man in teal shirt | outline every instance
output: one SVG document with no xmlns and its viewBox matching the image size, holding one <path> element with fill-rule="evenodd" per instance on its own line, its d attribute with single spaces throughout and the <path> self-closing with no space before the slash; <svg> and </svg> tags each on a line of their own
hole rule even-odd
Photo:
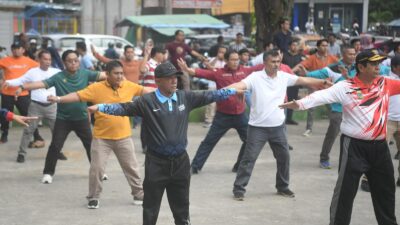
<svg viewBox="0 0 400 225">
<path fill-rule="evenodd" d="M 87 111 L 87 103 L 78 102 L 72 103 L 58 104 L 57 113 L 52 140 L 47 153 L 45 165 L 43 172 L 44 175 L 42 179 L 42 183 L 52 183 L 52 178 L 55 172 L 59 152 L 60 152 L 68 135 L 71 131 L 75 132 L 82 142 L 85 148 L 87 156 L 90 162 L 90 149 L 92 137 Z M 78 91 L 87 87 L 90 82 L 94 82 L 100 80 L 104 80 L 106 76 L 104 72 L 92 71 L 83 69 L 79 69 L 80 65 L 77 51 L 68 50 L 63 53 L 62 58 L 65 65 L 66 69 L 45 80 L 31 83 L 24 84 L 21 88 L 29 90 L 41 88 L 46 88 L 55 87 L 57 96 L 61 96 Z"/>
</svg>

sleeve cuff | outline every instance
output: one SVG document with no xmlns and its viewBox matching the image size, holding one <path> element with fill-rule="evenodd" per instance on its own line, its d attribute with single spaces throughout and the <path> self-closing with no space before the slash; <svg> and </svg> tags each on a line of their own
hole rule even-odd
<svg viewBox="0 0 400 225">
<path fill-rule="evenodd" d="M 14 113 L 10 112 L 7 112 L 6 116 L 6 120 L 8 121 L 12 121 L 14 117 Z"/>
</svg>

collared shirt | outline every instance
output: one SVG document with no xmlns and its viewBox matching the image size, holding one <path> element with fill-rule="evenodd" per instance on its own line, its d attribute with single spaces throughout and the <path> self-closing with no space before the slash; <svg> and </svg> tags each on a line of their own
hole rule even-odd
<svg viewBox="0 0 400 225">
<path fill-rule="evenodd" d="M 299 77 L 282 71 L 278 71 L 276 76 L 272 77 L 267 74 L 265 70 L 261 70 L 253 73 L 241 81 L 247 85 L 247 89 L 251 91 L 251 103 L 252 101 L 250 112 L 249 125 L 260 127 L 276 127 L 281 125 L 284 123 L 285 117 L 284 110 L 279 108 L 279 105 L 284 103 L 287 87 L 295 85 Z"/>
<path fill-rule="evenodd" d="M 11 121 L 12 119 L 14 114 L 6 109 L 0 108 L 0 118 L 2 119 L 6 119 L 7 121 Z"/>
<path fill-rule="evenodd" d="M 57 73 L 61 71 L 60 70 L 55 68 L 49 68 L 45 71 L 40 68 L 41 67 L 37 67 L 32 69 L 31 69 L 21 77 L 7 81 L 11 86 L 16 87 L 24 84 L 25 83 L 40 81 L 47 79 L 51 77 Z M 52 87 L 48 89 L 43 88 L 37 89 L 31 91 L 31 98 L 32 100 L 44 103 L 49 103 L 47 100 L 47 96 L 51 95 L 55 96 L 56 94 L 55 89 L 56 88 Z"/>
<path fill-rule="evenodd" d="M 317 54 L 319 53 L 315 53 L 300 63 L 309 71 L 313 71 L 316 70 L 321 69 L 331 64 L 339 62 L 336 56 L 328 54 L 326 57 L 321 57 Z"/>
<path fill-rule="evenodd" d="M 316 92 L 298 101 L 299 107 L 302 110 L 325 104 L 336 102 L 340 102 L 343 107 L 343 119 L 341 125 L 341 132 L 346 135 L 354 138 L 366 140 L 384 140 L 386 137 L 386 132 L 387 118 L 389 103 L 389 97 L 391 96 L 400 94 L 400 80 L 394 80 L 380 76 L 374 79 L 371 85 L 364 84 L 357 75 L 352 79 L 346 80 L 335 84 L 330 88 Z"/>
<path fill-rule="evenodd" d="M 322 69 L 318 70 L 312 71 L 306 74 L 306 76 L 315 78 L 320 79 L 330 79 L 335 83 L 347 79 L 343 77 L 340 70 L 339 71 L 339 66 L 343 66 L 347 69 L 349 78 L 353 78 L 356 74 L 357 72 L 355 66 L 355 64 L 347 65 L 341 60 L 338 63 L 332 64 Z M 331 106 L 331 111 L 338 112 L 342 112 L 342 105 L 339 103 L 332 103 Z M 390 68 L 389 68 L 385 66 L 380 66 L 380 75 L 386 75 L 390 72 Z"/>
<path fill-rule="evenodd" d="M 167 97 L 162 94 L 158 88 L 156 91 L 156 96 L 159 101 L 163 104 L 166 102 L 168 102 L 168 109 L 169 111 L 173 111 L 173 106 L 172 101 L 176 102 L 177 101 L 177 97 L 176 92 L 174 93 L 173 94 L 171 97 Z"/>
<path fill-rule="evenodd" d="M 239 66 L 237 70 L 232 70 L 225 66 L 224 68 L 211 70 L 197 69 L 195 71 L 197 77 L 215 81 L 218 89 L 220 89 L 230 85 L 234 83 L 239 82 L 253 72 L 261 70 L 264 68 L 264 65 L 256 65 L 258 66 L 244 68 L 246 67 Z M 240 99 L 236 96 L 232 96 L 225 101 L 217 102 L 217 111 L 227 114 L 233 115 L 237 115 L 243 113 L 245 109 L 245 103 Z"/>
<path fill-rule="evenodd" d="M 291 32 L 287 32 L 287 34 L 285 34 L 281 31 L 280 31 L 274 35 L 273 40 L 275 45 L 284 53 L 288 51 L 289 44 L 290 40 L 291 42 L 292 36 Z"/>
<path fill-rule="evenodd" d="M 77 92 L 79 96 L 81 101 L 86 102 L 92 102 L 93 104 L 106 103 L 112 103 L 129 102 L 136 96 L 141 96 L 143 91 L 143 86 L 134 83 L 127 80 L 121 82 L 119 87 L 115 89 L 110 85 L 108 81 L 102 81 L 94 83 L 90 85 L 86 88 Z M 93 132 L 94 137 L 101 139 L 119 140 L 128 137 L 132 135 L 131 130 L 130 122 L 128 117 L 117 117 L 104 114 L 105 113 L 97 112 L 95 114 L 95 122 Z"/>
<path fill-rule="evenodd" d="M 157 95 L 157 91 L 153 93 L 143 95 L 133 102 L 128 103 L 112 104 L 99 105 L 99 111 L 110 115 L 127 116 L 141 116 L 143 119 L 143 125 L 148 146 L 148 150 L 164 156 L 176 156 L 181 154 L 186 151 L 187 143 L 187 134 L 189 114 L 192 109 L 212 103 L 211 102 L 222 100 L 236 93 L 225 90 L 188 92 L 180 90 L 176 92 L 176 100 L 172 101 L 172 107 L 173 111 L 171 112 L 165 101 L 167 99 L 165 96 L 160 98 L 165 102 L 163 104 Z"/>
<path fill-rule="evenodd" d="M 4 69 L 4 79 L 7 80 L 15 79 L 20 77 L 24 74 L 29 70 L 29 69 L 40 66 L 37 62 L 33 60 L 28 57 L 22 56 L 17 58 L 11 56 L 0 59 L 0 69 Z M 9 88 L 1 90 L 2 94 L 5 95 L 14 96 L 16 91 L 19 87 L 9 87 Z M 25 96 L 29 94 L 29 92 L 25 90 L 19 95 L 21 96 Z"/>
<path fill-rule="evenodd" d="M 140 83 L 144 86 L 146 87 L 150 87 L 157 88 L 157 86 L 155 82 L 155 75 L 154 73 L 155 69 L 160 63 L 151 58 L 146 63 L 146 72 L 143 74 L 142 79 Z"/>
<path fill-rule="evenodd" d="M 100 74 L 98 71 L 84 70 L 79 70 L 74 74 L 70 74 L 66 71 L 62 71 L 43 81 L 46 88 L 55 87 L 57 96 L 62 96 L 66 95 L 70 93 L 76 92 L 87 87 L 90 83 L 98 80 Z M 75 102 L 73 103 L 63 103 L 57 105 L 57 119 L 68 120 L 74 121 L 86 119 L 88 118 L 87 111 L 87 104 L 80 102 Z"/>
</svg>

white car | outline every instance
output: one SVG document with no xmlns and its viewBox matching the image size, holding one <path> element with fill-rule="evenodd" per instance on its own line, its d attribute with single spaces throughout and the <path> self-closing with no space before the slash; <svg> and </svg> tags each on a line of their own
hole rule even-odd
<svg viewBox="0 0 400 225">
<path fill-rule="evenodd" d="M 58 51 L 61 57 L 63 52 L 69 49 L 74 50 L 76 49 L 76 42 L 80 42 L 82 41 L 86 43 L 87 50 L 87 54 L 92 57 L 92 61 L 97 61 L 93 56 L 90 45 L 92 45 L 95 47 L 96 51 L 103 55 L 108 46 L 109 43 L 113 43 L 114 47 L 118 54 L 123 55 L 124 47 L 128 45 L 134 46 L 130 42 L 120 37 L 116 36 L 108 35 L 86 34 L 78 34 L 74 35 L 70 34 L 51 34 L 47 35 L 43 35 L 42 38 L 50 40 L 51 46 L 55 47 Z M 116 47 L 119 44 L 121 48 Z"/>
</svg>

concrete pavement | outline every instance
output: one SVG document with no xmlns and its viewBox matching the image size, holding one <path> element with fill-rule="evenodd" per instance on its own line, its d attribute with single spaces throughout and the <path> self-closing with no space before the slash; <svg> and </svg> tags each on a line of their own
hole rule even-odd
<svg viewBox="0 0 400 225">
<path fill-rule="evenodd" d="M 240 147 L 240 141 L 234 129 L 227 133 L 214 150 L 200 174 L 192 176 L 191 189 L 191 222 L 195 225 L 266 225 L 318 225 L 329 224 L 329 207 L 337 176 L 339 146 L 337 140 L 331 154 L 332 170 L 323 170 L 318 167 L 320 149 L 328 122 L 324 120 L 315 122 L 313 135 L 307 138 L 302 136 L 305 125 L 288 126 L 290 144 L 295 148 L 291 153 L 291 188 L 297 196 L 291 199 L 276 195 L 275 184 L 276 163 L 268 146 L 262 151 L 247 189 L 245 200 L 241 202 L 232 200 L 232 187 L 235 176 L 231 171 Z M 26 162 L 22 164 L 16 163 L 17 150 L 22 132 L 22 128 L 12 128 L 10 132 L 8 143 L 0 145 L 0 225 L 23 225 L 27 224 L 38 225 L 134 225 L 142 223 L 142 207 L 133 205 L 128 185 L 114 155 L 110 157 L 106 171 L 110 179 L 104 183 L 99 209 L 91 210 L 86 208 L 87 202 L 85 198 L 88 190 L 88 175 L 89 165 L 81 143 L 75 134 L 70 134 L 63 150 L 68 157 L 68 161 L 59 161 L 53 183 L 48 186 L 40 183 L 45 157 L 51 134 L 47 128 L 41 128 L 40 132 L 46 138 L 46 149 L 30 149 L 26 158 Z M 376 224 L 372 203 L 369 193 L 359 191 L 354 204 L 352 225 Z M 191 123 L 189 129 L 189 144 L 188 151 L 191 159 L 207 131 L 201 124 Z M 158 224 L 174 224 L 166 197 L 164 197 L 159 217 Z M 138 160 L 143 165 L 144 159 L 138 138 L 139 129 L 133 131 Z M 396 216 L 400 219 L 400 188 L 397 188 L 396 198 Z M 393 144 L 391 148 L 392 156 L 396 152 Z M 393 160 L 396 169 L 399 161 Z M 143 166 L 140 171 L 143 175 Z"/>
</svg>

